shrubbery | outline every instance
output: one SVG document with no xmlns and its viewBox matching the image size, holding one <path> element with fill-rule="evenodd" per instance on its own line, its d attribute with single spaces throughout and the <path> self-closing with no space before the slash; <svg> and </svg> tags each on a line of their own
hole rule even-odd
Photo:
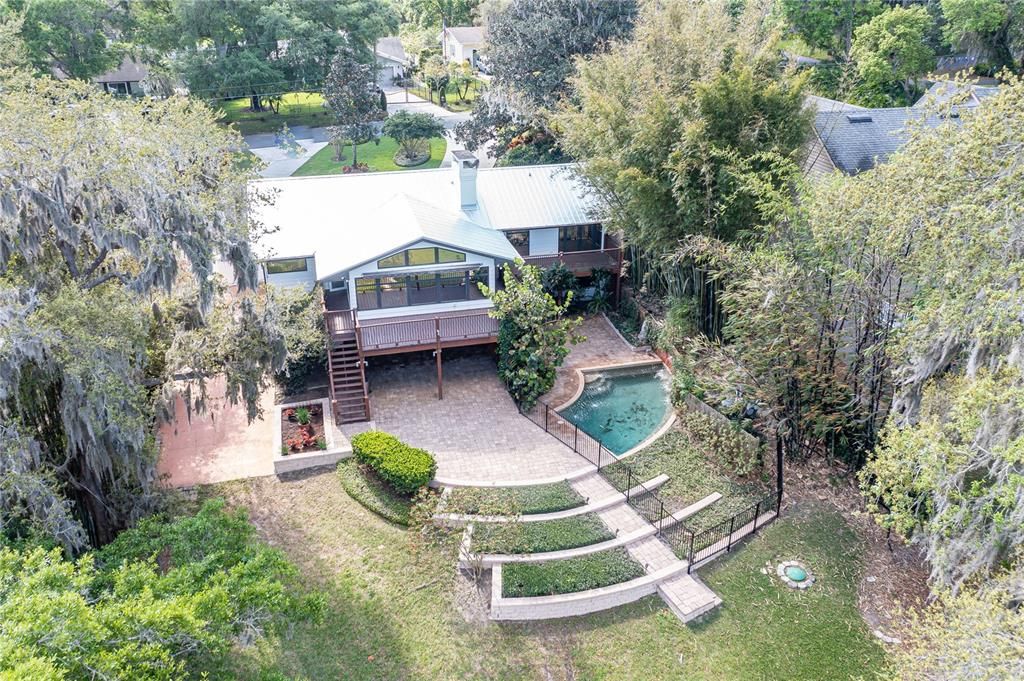
<svg viewBox="0 0 1024 681">
<path fill-rule="evenodd" d="M 353 450 L 358 460 L 372 468 L 380 478 L 401 494 L 411 495 L 429 483 L 436 472 L 436 462 L 432 456 L 424 450 L 412 447 L 402 442 L 394 436 L 380 431 L 370 431 L 352 437 Z"/>
<path fill-rule="evenodd" d="M 740 428 L 738 424 L 726 425 L 702 413 L 687 410 L 681 421 L 683 427 L 699 447 L 710 451 L 719 464 L 734 474 L 742 477 L 755 472 L 762 462 L 762 454 L 761 447 L 755 438 Z"/>
</svg>

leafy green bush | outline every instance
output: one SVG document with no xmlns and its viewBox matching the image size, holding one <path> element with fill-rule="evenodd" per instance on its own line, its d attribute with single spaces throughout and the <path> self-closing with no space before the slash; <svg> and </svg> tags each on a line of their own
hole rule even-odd
<svg viewBox="0 0 1024 681">
<path fill-rule="evenodd" d="M 376 469 L 380 462 L 390 453 L 396 451 L 405 446 L 397 437 L 382 431 L 368 431 L 356 435 L 351 439 L 354 455 L 362 463 Z"/>
<path fill-rule="evenodd" d="M 268 294 L 281 312 L 281 328 L 287 352 L 283 369 L 275 375 L 275 380 L 284 394 L 294 394 L 304 390 L 310 376 L 319 371 L 324 371 L 327 363 L 327 339 L 323 319 L 323 302 L 321 290 L 318 286 L 308 293 L 300 287 L 268 287 Z"/>
<path fill-rule="evenodd" d="M 57 549 L 0 547 L 0 677 L 7 679 L 144 679 L 225 678 L 223 671 L 240 638 L 251 640 L 283 631 L 297 620 L 316 620 L 323 614 L 324 598 L 304 596 L 298 589 L 297 569 L 287 561 L 283 553 L 260 542 L 244 513 L 224 511 L 223 502 L 209 501 L 196 515 L 167 520 L 155 517 L 146 518 L 102 549 L 71 562 Z"/>
<path fill-rule="evenodd" d="M 401 494 L 411 495 L 430 482 L 436 472 L 436 463 L 433 457 L 425 450 L 414 448 L 402 442 L 394 436 L 380 431 L 369 431 L 352 437 L 353 451 L 358 461 L 371 467 L 380 478 Z"/>
<path fill-rule="evenodd" d="M 513 563 L 503 566 L 502 585 L 502 596 L 507 597 L 522 597 L 543 596 L 578 592 L 616 584 L 643 576 L 646 570 L 632 558 L 624 548 L 596 553 L 582 557 L 536 564 Z"/>
<path fill-rule="evenodd" d="M 693 440 L 703 451 L 709 451 L 721 466 L 738 476 L 746 476 L 754 472 L 762 462 L 762 447 L 753 436 L 741 429 L 738 424 L 727 425 L 703 413 L 688 410 L 683 413 L 681 421 L 682 426 Z"/>
<path fill-rule="evenodd" d="M 400 448 L 392 451 L 383 458 L 375 468 L 380 477 L 397 491 L 404 494 L 412 495 L 419 489 L 427 485 L 436 473 L 436 462 L 432 456 L 424 450 L 404 445 Z"/>
</svg>

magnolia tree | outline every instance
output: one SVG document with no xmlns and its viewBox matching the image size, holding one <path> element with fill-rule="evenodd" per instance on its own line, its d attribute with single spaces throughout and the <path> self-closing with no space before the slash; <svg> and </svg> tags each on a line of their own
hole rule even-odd
<svg viewBox="0 0 1024 681">
<path fill-rule="evenodd" d="M 182 394 L 191 411 L 206 409 L 210 376 L 223 375 L 228 402 L 244 404 L 255 419 L 268 374 L 281 365 L 285 352 L 273 307 L 254 291 L 258 266 L 249 245 L 257 235 L 248 219 L 249 198 L 245 183 L 249 175 L 235 163 L 238 135 L 218 126 L 213 112 L 185 98 L 140 102 L 113 99 L 85 83 L 27 79 L 4 89 L 5 108 L 0 109 L 0 427 L 3 431 L 0 491 L 0 530 L 10 536 L 38 535 L 75 551 L 90 541 L 103 544 L 153 505 L 156 477 L 155 418 L 170 416 L 175 397 Z M 232 296 L 213 268 L 219 259 L 225 261 L 238 286 Z"/>
<path fill-rule="evenodd" d="M 388 118 L 383 125 L 382 131 L 384 135 L 394 138 L 399 143 L 399 154 L 410 161 L 423 157 L 429 158 L 430 153 L 429 144 L 429 139 L 444 136 L 445 128 L 441 120 L 432 114 L 424 113 L 412 113 L 403 110 L 396 113 Z"/>
<path fill-rule="evenodd" d="M 517 260 L 513 269 L 505 267 L 505 286 L 504 290 L 492 290 L 481 284 L 481 291 L 492 300 L 494 307 L 489 314 L 500 321 L 498 341 L 498 373 L 513 398 L 522 409 L 531 409 L 540 397 L 553 387 L 557 370 L 569 353 L 569 346 L 583 339 L 574 333 L 582 320 L 565 316 L 572 301 L 572 292 L 568 293 L 564 302 L 559 303 L 544 289 L 541 269 Z"/>
</svg>

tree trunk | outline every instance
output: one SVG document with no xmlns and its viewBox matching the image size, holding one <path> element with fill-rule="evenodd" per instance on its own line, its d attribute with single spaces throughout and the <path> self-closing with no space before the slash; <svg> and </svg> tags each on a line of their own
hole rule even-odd
<svg viewBox="0 0 1024 681">
<path fill-rule="evenodd" d="M 260 96 L 257 94 L 252 94 L 250 97 L 250 107 L 253 112 L 262 112 L 263 109 Z"/>
<path fill-rule="evenodd" d="M 352 167 L 355 168 L 357 164 L 357 148 L 358 144 L 357 140 L 353 137 L 352 144 L 353 150 Z"/>
</svg>

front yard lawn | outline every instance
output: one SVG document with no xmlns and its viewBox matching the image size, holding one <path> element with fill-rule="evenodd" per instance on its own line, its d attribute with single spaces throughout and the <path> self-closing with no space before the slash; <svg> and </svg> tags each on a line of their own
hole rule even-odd
<svg viewBox="0 0 1024 681">
<path fill-rule="evenodd" d="M 483 523 L 475 524 L 471 546 L 474 553 L 539 553 L 576 548 L 613 539 L 614 535 L 596 514 L 590 513 L 561 519 L 535 522 Z"/>
<path fill-rule="evenodd" d="M 446 141 L 443 137 L 430 139 L 430 158 L 425 163 L 412 167 L 402 167 L 395 164 L 394 157 L 398 149 L 398 143 L 391 137 L 381 137 L 379 143 L 367 142 L 358 146 L 357 154 L 359 163 L 366 163 L 371 171 L 391 171 L 438 168 L 446 152 Z M 340 174 L 346 166 L 351 164 L 352 156 L 351 144 L 345 147 L 340 161 L 334 161 L 334 146 L 329 144 L 315 154 L 293 173 L 292 176 L 302 176 Z"/>
<path fill-rule="evenodd" d="M 292 128 L 302 125 L 316 127 L 330 125 L 330 115 L 324 107 L 322 94 L 316 93 L 308 93 L 294 92 L 283 95 L 277 113 L 268 109 L 261 112 L 250 111 L 250 100 L 246 98 L 221 101 L 218 107 L 226 114 L 222 120 L 225 124 L 233 124 L 242 135 L 271 132 L 276 132 L 286 123 Z"/>
<path fill-rule="evenodd" d="M 282 550 L 299 567 L 298 579 L 327 595 L 327 610 L 323 624 L 301 622 L 283 634 L 251 647 L 237 647 L 235 667 L 225 677 L 252 681 L 274 678 L 447 681 L 451 679 L 593 681 L 645 678 L 740 681 L 751 679 L 812 680 L 870 678 L 883 671 L 883 655 L 857 611 L 857 585 L 861 572 L 860 544 L 841 516 L 823 504 L 789 511 L 748 542 L 701 571 L 701 576 L 725 601 L 703 624 L 683 626 L 656 595 L 611 611 L 571 619 L 497 626 L 487 622 L 486 613 L 477 605 L 484 591 L 456 578 L 454 567 L 460 532 L 424 541 L 422 534 L 389 524 L 347 496 L 332 472 L 281 481 L 272 476 L 203 488 L 199 494 L 225 496 L 230 504 L 247 507 L 260 535 Z M 805 561 L 818 578 L 806 593 L 790 591 L 760 569 L 791 557 Z"/>
<path fill-rule="evenodd" d="M 553 484 L 498 488 L 471 487 L 467 488 L 453 488 L 448 498 L 446 512 L 468 514 L 505 515 L 548 513 L 571 509 L 585 504 L 586 500 L 577 493 L 567 481 L 561 481 Z"/>
</svg>

